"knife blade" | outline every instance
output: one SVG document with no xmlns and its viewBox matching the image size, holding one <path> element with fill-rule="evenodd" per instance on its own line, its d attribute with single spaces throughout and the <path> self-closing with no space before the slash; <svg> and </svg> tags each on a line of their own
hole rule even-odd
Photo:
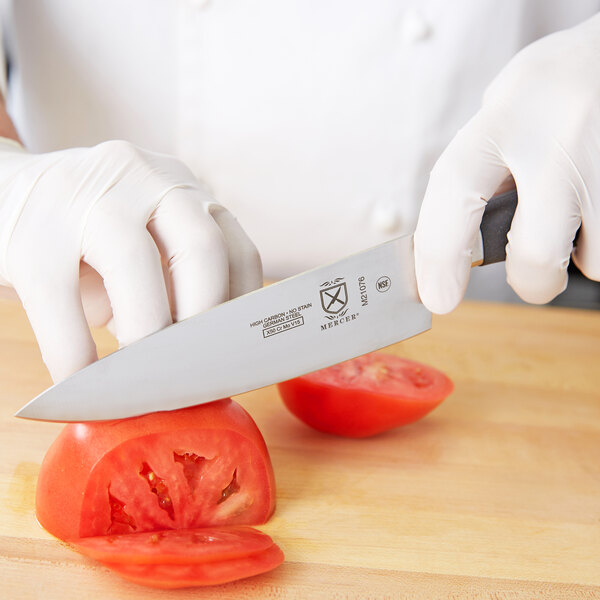
<svg viewBox="0 0 600 600">
<path fill-rule="evenodd" d="M 431 313 L 420 303 L 415 279 L 412 235 L 406 235 L 325 266 L 320 267 L 244 295 L 177 323 L 125 347 L 82 369 L 63 381 L 47 389 L 23 407 L 15 416 L 31 419 L 67 422 L 119 419 L 157 411 L 177 409 L 243 393 L 329 366 L 390 345 L 428 330 L 431 326 Z M 502 260 L 506 239 L 516 204 L 515 191 L 490 199 L 482 224 L 481 235 L 473 255 L 475 265 Z"/>
</svg>

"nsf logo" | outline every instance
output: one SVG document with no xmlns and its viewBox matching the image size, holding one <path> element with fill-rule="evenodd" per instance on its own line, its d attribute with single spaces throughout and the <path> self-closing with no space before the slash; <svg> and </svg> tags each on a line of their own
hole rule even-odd
<svg viewBox="0 0 600 600">
<path fill-rule="evenodd" d="M 390 289 L 391 285 L 391 279 L 387 276 L 381 276 L 376 282 L 375 286 L 377 291 L 381 293 L 387 292 Z"/>
</svg>

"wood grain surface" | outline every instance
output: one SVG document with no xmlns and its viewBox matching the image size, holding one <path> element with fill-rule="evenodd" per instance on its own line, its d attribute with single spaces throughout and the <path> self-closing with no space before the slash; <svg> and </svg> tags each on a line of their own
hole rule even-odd
<svg viewBox="0 0 600 600">
<path fill-rule="evenodd" d="M 600 313 L 510 305 L 465 303 L 452 314 L 434 318 L 433 330 L 386 350 L 439 367 L 450 375 L 457 386 L 451 397 L 423 421 L 367 440 L 341 439 L 312 431 L 292 417 L 281 404 L 274 386 L 237 398 L 258 422 L 270 449 L 278 485 L 278 507 L 274 518 L 262 528 L 282 546 L 287 562 L 269 574 L 214 588 L 173 591 L 150 590 L 124 581 L 47 534 L 34 519 L 34 493 L 40 462 L 62 425 L 16 420 L 12 413 L 50 383 L 22 308 L 14 303 L 0 299 L 0 597 L 8 599 L 227 599 L 475 599 L 516 600 L 578 598 L 600 598 Z M 114 349 L 114 342 L 105 331 L 95 331 L 95 338 L 102 355 Z"/>
</svg>

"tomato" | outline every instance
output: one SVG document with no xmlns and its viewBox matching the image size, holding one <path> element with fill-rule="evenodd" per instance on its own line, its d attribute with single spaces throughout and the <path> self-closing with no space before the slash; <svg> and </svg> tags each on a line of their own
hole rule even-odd
<svg viewBox="0 0 600 600">
<path fill-rule="evenodd" d="M 443 401 L 453 390 L 452 381 L 444 374 L 436 369 L 417 362 L 381 352 L 376 352 L 278 384 L 279 393 L 284 403 L 293 414 L 305 423 L 320 431 L 350 437 L 366 437 L 421 419 Z"/>
<path fill-rule="evenodd" d="M 102 563 L 126 579 L 149 586 L 159 588 L 178 588 L 221 584 L 256 575 L 273 569 L 283 562 L 284 557 L 280 547 L 274 545 L 260 552 L 227 560 L 221 560 L 207 563 L 185 564 L 144 564 Z"/>
<path fill-rule="evenodd" d="M 70 424 L 66 426 L 50 448 L 42 464 L 38 482 L 36 504 L 38 521 L 52 534 L 63 539 L 174 529 L 189 529 L 207 526 L 265 523 L 272 514 L 275 504 L 274 477 L 266 445 L 251 417 L 234 401 L 226 399 L 199 406 L 116 421 Z"/>
<path fill-rule="evenodd" d="M 98 560 L 125 578 L 147 585 L 166 588 L 223 583 L 270 570 L 283 562 L 283 554 L 270 537 L 244 525 L 265 523 L 275 508 L 275 487 L 272 467 L 264 440 L 250 416 L 230 398 L 199 406 L 116 421 L 72 424 L 66 426 L 50 448 L 43 461 L 38 481 L 36 503 L 38 520 L 50 533 L 71 543 L 81 552 Z"/>
<path fill-rule="evenodd" d="M 261 552 L 271 547 L 274 542 L 269 536 L 255 529 L 245 526 L 218 527 L 181 530 L 168 530 L 156 532 L 145 532 L 107 536 L 88 537 L 68 541 L 81 553 L 102 562 L 128 564 L 194 564 L 233 559 Z"/>
</svg>

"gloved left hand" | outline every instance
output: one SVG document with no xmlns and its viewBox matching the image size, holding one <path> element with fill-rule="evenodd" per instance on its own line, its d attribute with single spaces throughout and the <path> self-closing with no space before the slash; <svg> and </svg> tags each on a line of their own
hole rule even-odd
<svg viewBox="0 0 600 600">
<path fill-rule="evenodd" d="M 146 151 L 122 141 L 109 141 L 90 148 L 76 148 L 43 154 L 30 154 L 17 143 L 0 139 L 0 285 L 10 285 L 15 289 L 26 310 L 45 361 L 55 383 L 96 359 L 96 349 L 86 322 L 80 292 L 89 300 L 87 313 L 97 323 L 114 315 L 114 327 L 120 345 L 127 345 L 171 323 L 172 319 L 180 320 L 263 284 L 259 253 L 232 215 L 208 195 L 186 166 L 175 158 Z M 80 291 L 80 272 L 82 265 L 96 277 Z"/>
</svg>

